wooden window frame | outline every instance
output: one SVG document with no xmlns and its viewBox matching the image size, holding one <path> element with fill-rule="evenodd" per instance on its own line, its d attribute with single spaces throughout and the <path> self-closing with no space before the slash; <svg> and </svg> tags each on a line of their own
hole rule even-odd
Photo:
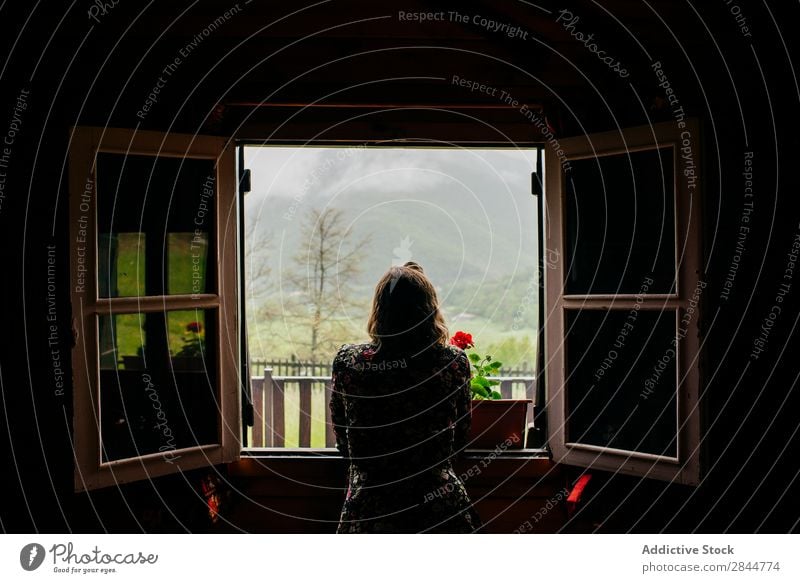
<svg viewBox="0 0 800 583">
<path fill-rule="evenodd" d="M 559 158 L 549 151 L 545 155 L 545 256 L 557 258 L 551 268 L 545 271 L 545 347 L 549 444 L 555 462 L 693 485 L 699 484 L 700 474 L 700 436 L 699 306 L 695 310 L 683 336 L 677 335 L 678 325 L 700 281 L 701 265 L 700 182 L 697 178 L 701 152 L 697 120 L 685 120 L 680 128 L 678 122 L 668 122 L 559 140 L 567 161 L 660 148 L 672 148 L 675 202 L 675 260 L 677 283 L 674 294 L 645 294 L 639 308 L 645 310 L 676 310 L 677 458 L 635 452 L 566 441 L 566 379 L 565 322 L 567 309 L 600 310 L 629 310 L 636 302 L 636 294 L 598 294 L 564 295 L 564 285 L 566 273 L 565 171 Z M 693 156 L 694 174 L 687 179 L 681 170 L 683 141 L 688 139 Z"/>
<path fill-rule="evenodd" d="M 537 152 L 537 169 L 532 176 L 543 173 L 543 164 L 546 157 L 546 143 L 539 141 L 531 141 L 530 136 L 523 133 L 518 136 L 519 140 L 495 141 L 488 139 L 455 139 L 444 144 L 438 139 L 382 139 L 373 137 L 356 140 L 352 138 L 330 139 L 271 139 L 266 145 L 264 139 L 242 138 L 236 141 L 237 148 L 258 147 L 267 149 L 272 147 L 289 148 L 374 148 L 441 149 L 450 150 L 477 149 Z M 283 381 L 272 381 L 270 373 L 257 378 L 244 379 L 249 383 L 253 406 L 253 442 L 271 442 L 276 437 L 268 425 L 256 427 L 271 415 L 266 410 L 267 404 L 272 404 L 277 395 L 283 395 Z M 302 459 L 308 459 L 312 456 L 342 457 L 334 445 L 322 447 L 290 447 L 271 445 L 258 446 L 250 444 L 241 451 L 246 456 L 273 457 L 298 456 Z M 523 456 L 538 459 L 547 454 L 543 447 L 531 447 L 513 451 L 511 455 L 517 456 L 521 452 Z M 318 383 L 327 379 L 325 405 L 327 410 L 330 393 L 330 377 L 314 377 Z M 534 387 L 535 402 L 540 394 L 536 380 Z M 480 453 L 482 449 L 466 449 L 467 454 Z M 541 362 L 539 355 L 541 348 L 537 348 L 534 362 Z M 332 440 L 332 427 L 328 426 L 326 433 Z M 537 213 L 541 213 L 542 209 L 537 201 Z M 240 172 L 247 170 L 242 162 Z M 534 415 L 532 403 L 529 418 Z M 242 314 L 242 322 L 246 319 L 246 314 Z M 541 249 L 537 252 L 541 261 Z M 275 388 L 268 388 L 273 382 Z"/>
<path fill-rule="evenodd" d="M 239 295 L 237 260 L 238 234 L 238 203 L 235 186 L 234 142 L 225 138 L 112 128 L 76 127 L 72 131 L 69 162 L 70 232 L 71 275 L 70 280 L 75 345 L 72 352 L 74 413 L 73 417 L 75 470 L 74 487 L 76 492 L 124 483 L 237 460 L 241 451 L 240 394 L 239 372 L 240 360 L 238 301 Z M 100 375 L 98 317 L 102 315 L 143 313 L 196 308 L 215 310 L 217 335 L 213 344 L 217 360 L 216 397 L 220 406 L 218 443 L 203 444 L 171 451 L 168 461 L 163 453 L 147 454 L 131 458 L 103 462 L 101 453 L 100 416 Z M 98 153 L 214 160 L 216 179 L 214 241 L 212 259 L 215 263 L 216 287 L 211 293 L 139 297 L 102 298 L 98 297 L 97 234 L 97 196 L 96 157 Z"/>
<path fill-rule="evenodd" d="M 122 129 L 75 127 L 72 135 L 69 166 L 71 279 L 71 294 L 76 345 L 73 351 L 75 491 L 83 491 L 238 460 L 241 453 L 240 337 L 238 252 L 239 224 L 234 141 L 223 138 Z M 181 458 L 170 463 L 159 453 L 103 463 L 100 453 L 99 367 L 97 315 L 148 312 L 188 308 L 211 308 L 217 311 L 218 398 L 221 406 L 219 443 L 199 445 L 171 452 Z M 216 209 L 216 291 L 198 296 L 155 296 L 144 298 L 98 298 L 95 160 L 97 152 L 216 160 L 217 185 Z M 564 312 L 566 308 L 599 309 L 623 309 L 635 302 L 635 295 L 563 295 L 564 273 L 563 171 L 559 157 L 545 151 L 545 256 L 558 257 L 551 269 L 545 269 L 545 367 L 547 386 L 548 442 L 555 462 L 691 484 L 698 483 L 700 470 L 699 334 L 697 313 L 678 346 L 678 459 L 673 461 L 650 455 L 564 442 L 565 392 Z M 679 320 L 700 278 L 700 241 L 699 188 L 690 196 L 687 182 L 678 173 L 681 134 L 688 131 L 694 145 L 698 145 L 699 131 L 695 121 L 686 121 L 686 127 L 679 130 L 674 122 L 560 140 L 567 160 L 666 147 L 675 148 L 675 230 L 684 236 L 676 238 L 676 264 L 679 276 L 675 294 L 647 295 L 642 309 L 675 309 Z M 78 236 L 86 237 L 81 262 L 87 269 L 84 277 L 78 272 Z M 94 186 L 86 209 L 83 195 L 88 178 Z M 85 230 L 78 221 L 87 214 L 91 217 Z M 79 276 L 85 278 L 85 291 L 78 293 Z M 700 147 L 693 150 L 695 165 L 699 167 Z"/>
</svg>

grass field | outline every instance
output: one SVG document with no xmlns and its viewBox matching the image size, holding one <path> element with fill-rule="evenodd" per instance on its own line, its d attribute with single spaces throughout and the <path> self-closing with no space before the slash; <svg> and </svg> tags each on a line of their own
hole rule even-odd
<svg viewBox="0 0 800 583">
<path fill-rule="evenodd" d="M 536 353 L 536 337 L 532 326 L 525 330 L 511 331 L 508 327 L 485 318 L 475 317 L 459 325 L 450 325 L 450 332 L 460 329 L 470 331 L 479 343 L 475 349 L 481 353 L 492 352 L 492 356 L 501 360 L 506 368 L 521 368 L 532 369 Z M 285 358 L 303 348 L 296 340 L 305 340 L 303 328 L 292 324 L 287 320 L 260 321 L 256 318 L 250 318 L 248 326 L 251 359 L 266 360 Z M 285 391 L 285 447 L 298 447 L 299 437 L 299 388 L 295 385 L 287 384 Z M 325 410 L 324 395 L 321 385 L 312 388 L 311 424 L 311 448 L 325 448 Z M 366 341 L 366 331 L 360 331 L 353 322 L 352 336 L 341 338 L 341 343 Z M 514 398 L 524 398 L 524 387 L 520 385 L 514 387 Z M 326 361 L 332 361 L 335 351 L 331 350 Z M 248 441 L 252 445 L 252 429 Z"/>
<path fill-rule="evenodd" d="M 299 447 L 299 421 L 300 417 L 299 400 L 299 389 L 297 385 L 287 384 L 285 390 L 284 412 L 285 434 L 285 447 L 290 448 Z M 326 423 L 324 394 L 322 385 L 313 385 L 312 390 L 311 417 L 311 448 L 325 448 L 325 424 Z M 525 398 L 524 386 L 516 385 L 513 392 L 513 398 Z M 252 427 L 248 431 L 248 443 L 253 447 L 252 434 Z"/>
<path fill-rule="evenodd" d="M 285 389 L 284 413 L 285 435 L 285 447 L 299 447 L 299 421 L 300 417 L 299 398 L 299 389 L 297 385 L 289 383 Z M 311 418 L 311 448 L 325 448 L 325 399 L 322 385 L 312 385 Z M 252 444 L 252 427 L 248 431 L 248 443 Z"/>
<path fill-rule="evenodd" d="M 123 356 L 137 356 L 142 345 L 146 343 L 145 318 L 165 318 L 170 352 L 174 356 L 189 342 L 197 337 L 186 328 L 190 323 L 200 323 L 204 332 L 213 311 L 199 310 L 177 310 L 144 314 L 119 314 L 112 316 L 101 316 L 102 366 L 109 369 L 116 366 L 110 317 L 114 319 L 117 360 L 121 361 Z M 516 331 L 509 324 L 479 315 L 463 315 L 460 320 L 448 322 L 451 333 L 461 329 L 472 333 L 477 343 L 475 350 L 483 354 L 490 352 L 494 358 L 503 361 L 505 368 L 532 368 L 536 351 L 536 322 L 523 320 Z M 249 350 L 251 358 L 278 359 L 301 354 L 309 336 L 306 327 L 295 319 L 276 317 L 268 319 L 259 318 L 253 309 L 248 315 Z M 200 257 L 198 261 L 198 246 L 189 233 L 173 233 L 168 236 L 168 290 L 171 294 L 205 292 L 205 244 L 200 245 Z M 139 233 L 123 233 L 118 236 L 116 279 L 109 287 L 116 290 L 115 296 L 136 296 L 145 290 L 144 271 L 145 241 Z M 299 388 L 289 382 L 285 391 L 285 447 L 297 447 L 299 440 Z M 319 356 L 319 360 L 332 361 L 337 346 L 346 343 L 367 341 L 365 309 L 363 317 L 341 322 L 341 336 L 332 341 L 327 354 Z M 322 385 L 312 387 L 312 408 L 311 447 L 319 448 L 325 445 L 325 405 Z M 522 387 L 517 387 L 515 396 L 522 397 Z M 520 300 L 516 298 L 508 304 L 519 305 Z M 452 313 L 461 312 L 453 306 Z"/>
<path fill-rule="evenodd" d="M 476 342 L 475 350 L 482 353 L 489 353 L 503 362 L 505 368 L 532 368 L 535 361 L 536 351 L 536 331 L 533 325 L 514 331 L 510 327 L 485 318 L 476 316 L 468 321 L 449 325 L 450 333 L 460 330 L 471 332 Z M 308 333 L 303 327 L 282 319 L 267 321 L 248 315 L 249 348 L 251 359 L 266 360 L 285 358 L 295 355 L 301 356 Z M 338 344 L 364 342 L 368 340 L 366 329 L 366 317 L 362 323 L 351 322 L 351 335 L 338 338 Z M 330 348 L 328 353 L 317 359 L 321 361 L 331 361 L 335 354 L 335 348 Z"/>
<path fill-rule="evenodd" d="M 113 360 L 114 350 L 112 338 L 116 340 L 116 355 L 118 360 L 125 356 L 137 356 L 142 345 L 147 344 L 144 327 L 146 318 L 165 318 L 170 354 L 174 356 L 188 343 L 197 340 L 198 335 L 186 329 L 190 323 L 200 323 L 201 329 L 199 337 L 203 337 L 210 311 L 198 309 L 194 310 L 175 310 L 145 314 L 118 314 L 113 316 L 113 328 L 109 316 L 101 316 L 100 323 L 101 334 L 106 340 L 103 344 L 101 359 L 105 368 L 114 366 Z M 192 233 L 170 233 L 167 240 L 168 265 L 167 290 L 170 295 L 199 293 L 206 292 L 206 260 L 207 246 L 205 240 L 193 239 Z M 104 269 L 102 259 L 100 273 L 111 272 L 116 276 L 113 282 L 100 282 L 101 290 L 106 289 L 112 297 L 134 297 L 145 292 L 145 263 L 146 253 L 144 236 L 139 233 L 119 233 L 117 237 L 117 257 L 115 269 Z"/>
</svg>

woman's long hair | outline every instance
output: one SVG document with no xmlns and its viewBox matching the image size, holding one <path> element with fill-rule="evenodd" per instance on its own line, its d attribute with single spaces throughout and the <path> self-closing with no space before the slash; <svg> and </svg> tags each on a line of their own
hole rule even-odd
<svg viewBox="0 0 800 583">
<path fill-rule="evenodd" d="M 414 262 L 408 262 L 402 266 L 394 266 L 385 273 L 376 286 L 371 312 L 368 322 L 368 332 L 373 342 L 381 348 L 399 350 L 419 351 L 435 345 L 447 345 L 449 336 L 448 330 L 440 310 L 437 294 L 433 285 L 423 271 L 422 267 Z"/>
</svg>

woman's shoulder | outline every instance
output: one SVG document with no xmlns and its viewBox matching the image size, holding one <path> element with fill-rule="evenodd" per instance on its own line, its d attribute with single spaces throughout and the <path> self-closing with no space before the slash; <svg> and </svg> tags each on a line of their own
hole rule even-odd
<svg viewBox="0 0 800 583">
<path fill-rule="evenodd" d="M 442 355 L 449 360 L 456 361 L 468 359 L 465 351 L 457 346 L 448 344 L 449 345 L 441 345 Z"/>
<path fill-rule="evenodd" d="M 469 374 L 470 370 L 469 358 L 464 350 L 454 345 L 447 345 L 442 348 L 443 360 L 446 366 L 453 370 L 459 371 L 464 374 Z"/>
<path fill-rule="evenodd" d="M 334 359 L 333 363 L 334 369 L 338 366 L 351 366 L 356 363 L 364 360 L 368 360 L 371 356 L 375 354 L 376 349 L 374 345 L 370 343 L 362 343 L 358 344 L 345 344 L 340 347 Z"/>
</svg>

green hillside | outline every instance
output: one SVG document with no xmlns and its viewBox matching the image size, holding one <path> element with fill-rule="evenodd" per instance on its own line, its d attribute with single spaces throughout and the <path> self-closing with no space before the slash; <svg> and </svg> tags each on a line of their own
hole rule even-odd
<svg viewBox="0 0 800 583">
<path fill-rule="evenodd" d="M 247 148 L 245 157 L 253 175 L 253 190 L 246 196 L 246 221 L 255 240 L 271 241 L 262 256 L 270 270 L 269 291 L 247 306 L 251 355 L 277 358 L 303 354 L 297 342 L 308 332 L 286 315 L 294 289 L 288 279 L 298 268 L 291 259 L 310 244 L 303 239 L 302 222 L 309 211 L 329 206 L 343 211 L 349 232 L 342 245 L 368 236 L 370 240 L 359 261 L 360 273 L 351 283 L 357 306 L 340 315 L 341 343 L 364 339 L 367 312 L 376 281 L 389 266 L 411 260 L 419 262 L 436 285 L 451 329 L 465 329 L 473 332 L 483 347 L 501 350 L 509 360 L 532 361 L 536 335 L 536 221 L 535 200 L 529 192 L 533 152 L 425 150 L 370 150 L 347 153 L 334 149 Z"/>
</svg>

